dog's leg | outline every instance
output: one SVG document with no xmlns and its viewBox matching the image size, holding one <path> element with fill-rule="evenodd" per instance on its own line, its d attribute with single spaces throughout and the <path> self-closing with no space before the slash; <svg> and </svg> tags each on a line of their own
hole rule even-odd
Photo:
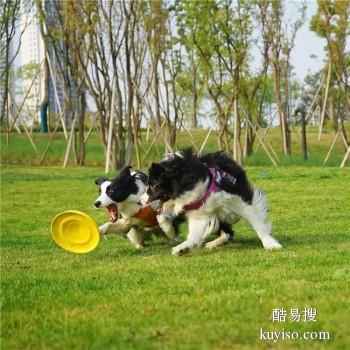
<svg viewBox="0 0 350 350">
<path fill-rule="evenodd" d="M 99 227 L 99 231 L 101 235 L 112 234 L 119 234 L 124 235 L 129 231 L 130 227 L 130 223 L 125 223 L 120 221 L 122 220 L 118 220 L 117 222 L 107 222 L 106 224 L 102 225 Z"/>
<path fill-rule="evenodd" d="M 219 226 L 219 222 L 218 217 L 214 216 L 210 218 L 206 217 L 196 218 L 189 218 L 189 232 L 186 241 L 178 245 L 172 249 L 172 255 L 182 255 L 188 253 L 190 249 L 191 249 L 202 244 L 206 237 L 212 233 L 217 231 Z"/>
<path fill-rule="evenodd" d="M 110 225 L 113 223 L 108 222 L 107 223 L 100 226 L 99 229 L 100 234 L 103 236 L 111 232 L 109 232 Z"/>
<path fill-rule="evenodd" d="M 132 227 L 127 234 L 127 238 L 135 245 L 136 249 L 140 249 L 144 247 L 144 233 L 135 229 L 136 228 Z"/>
<path fill-rule="evenodd" d="M 256 189 L 255 188 L 253 199 L 251 205 L 246 205 L 236 212 L 245 219 L 253 227 L 261 241 L 265 249 L 281 249 L 282 245 L 274 238 L 272 237 L 271 228 L 271 223 L 265 223 L 266 218 L 267 214 L 267 205 L 265 197 L 263 193 Z"/>
<path fill-rule="evenodd" d="M 221 233 L 219 237 L 214 240 L 210 241 L 205 244 L 205 247 L 209 249 L 213 249 L 222 245 L 229 242 L 232 238 L 231 234 L 229 233 L 224 232 L 226 231 L 221 230 Z"/>
<path fill-rule="evenodd" d="M 166 236 L 171 240 L 175 240 L 175 231 L 173 226 L 172 223 L 171 217 L 165 213 L 166 214 L 163 214 L 157 215 L 157 220 L 160 227 Z"/>
<path fill-rule="evenodd" d="M 213 249 L 226 243 L 227 243 L 233 239 L 233 234 L 232 224 L 228 222 L 222 221 L 220 221 L 219 227 L 220 235 L 218 238 L 209 242 L 204 246 L 209 249 Z M 236 222 L 240 219 L 231 215 L 230 217 L 230 221 L 232 222 Z"/>
</svg>

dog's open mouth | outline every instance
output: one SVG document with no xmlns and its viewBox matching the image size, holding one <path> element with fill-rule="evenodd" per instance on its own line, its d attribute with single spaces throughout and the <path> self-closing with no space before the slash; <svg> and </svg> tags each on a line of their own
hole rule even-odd
<svg viewBox="0 0 350 350">
<path fill-rule="evenodd" d="M 107 209 L 109 213 L 110 219 L 113 222 L 117 221 L 118 217 L 118 208 L 116 204 L 112 204 L 108 206 L 107 205 Z"/>
</svg>

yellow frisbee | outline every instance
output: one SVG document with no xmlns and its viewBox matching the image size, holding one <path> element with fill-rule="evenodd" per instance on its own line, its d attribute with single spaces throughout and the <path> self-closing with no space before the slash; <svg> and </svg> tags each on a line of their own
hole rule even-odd
<svg viewBox="0 0 350 350">
<path fill-rule="evenodd" d="M 56 215 L 51 224 L 51 234 L 56 243 L 65 250 L 76 253 L 86 253 L 95 249 L 99 242 L 100 236 L 96 223 L 86 214 L 80 211 L 70 210 L 71 211 L 66 211 Z"/>
</svg>

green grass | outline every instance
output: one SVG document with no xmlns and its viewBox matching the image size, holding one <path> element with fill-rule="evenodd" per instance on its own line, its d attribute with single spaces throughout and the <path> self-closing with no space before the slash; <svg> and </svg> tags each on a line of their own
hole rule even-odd
<svg viewBox="0 0 350 350">
<path fill-rule="evenodd" d="M 282 251 L 265 252 L 253 230 L 242 222 L 236 225 L 234 243 L 213 251 L 200 248 L 183 257 L 170 256 L 170 243 L 156 239 L 142 251 L 135 250 L 132 245 L 118 237 L 102 240 L 97 249 L 87 255 L 74 255 L 59 248 L 50 237 L 49 226 L 54 215 L 64 210 L 73 209 L 81 210 L 91 215 L 99 225 L 107 219 L 107 213 L 93 209 L 91 204 L 98 193 L 92 180 L 103 173 L 101 167 L 63 169 L 59 167 L 32 167 L 4 165 L 2 169 L 1 194 L 1 349 L 247 349 L 346 349 L 350 341 L 348 327 L 350 320 L 348 309 L 350 272 L 349 266 L 350 208 L 349 193 L 350 173 L 348 168 L 304 167 L 247 167 L 249 179 L 268 193 L 275 235 L 285 247 Z M 276 342 L 259 340 L 260 327 L 267 331 L 329 331 L 332 339 L 328 341 L 314 340 L 283 340 Z M 317 322 L 272 323 L 272 308 L 302 308 L 311 307 L 318 309 Z M 182 227 L 181 238 L 185 235 L 186 227 Z"/>
<path fill-rule="evenodd" d="M 307 136 L 309 157 L 307 161 L 303 160 L 301 154 L 301 136 L 299 132 L 299 127 L 292 128 L 292 156 L 281 156 L 280 133 L 279 128 L 273 128 L 267 135 L 265 140 L 272 145 L 279 158 L 279 166 L 323 166 L 323 162 L 334 137 L 329 128 L 326 128 L 319 143 L 318 138 L 318 130 L 314 127 L 309 127 Z M 4 134 L 1 135 L 1 158 L 3 163 L 11 164 L 34 165 L 39 165 L 41 157 L 45 150 L 52 134 L 47 134 L 33 133 L 33 138 L 38 150 L 34 151 L 24 133 L 20 135 L 12 132 L 8 140 Z M 86 166 L 103 166 L 105 161 L 105 153 L 99 137 L 96 133 L 92 133 L 86 145 Z M 62 165 L 66 148 L 66 143 L 63 133 L 58 133 L 55 137 L 51 147 L 42 165 Z M 253 156 L 245 160 L 245 165 L 256 166 L 271 166 L 271 162 L 261 147 Z M 344 155 L 344 146 L 339 137 L 329 160 L 326 166 L 332 166 L 339 167 Z M 160 159 L 164 153 L 164 146 L 160 138 L 159 141 L 142 164 L 143 168 L 147 168 L 154 159 Z M 183 132 L 178 133 L 176 148 L 179 149 L 193 145 L 187 133 Z M 195 143 L 199 149 L 207 135 L 207 130 L 192 130 Z M 213 131 L 205 148 L 205 152 L 218 151 L 217 135 Z M 143 135 L 141 147 L 141 154 L 145 154 L 149 147 L 153 138 L 146 142 L 146 135 Z M 73 153 L 71 154 L 69 166 L 74 165 Z M 349 135 L 350 131 L 350 125 L 346 125 Z M 134 156 L 133 165 L 136 165 L 136 160 Z M 263 130 L 259 130 L 259 134 L 263 135 Z M 259 142 L 257 138 L 255 145 Z"/>
</svg>

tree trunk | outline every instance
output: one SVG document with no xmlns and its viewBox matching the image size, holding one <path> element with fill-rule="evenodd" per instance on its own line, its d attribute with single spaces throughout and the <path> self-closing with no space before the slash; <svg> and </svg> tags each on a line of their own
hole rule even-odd
<svg viewBox="0 0 350 350">
<path fill-rule="evenodd" d="M 43 64 L 42 76 L 41 83 L 41 92 L 40 113 L 40 122 L 41 132 L 43 133 L 47 133 L 48 131 L 48 116 L 49 96 L 49 92 L 48 94 L 49 86 L 49 68 L 47 58 L 45 57 Z M 47 52 L 46 47 L 46 42 L 44 39 L 44 52 Z"/>
<path fill-rule="evenodd" d="M 197 77 L 196 78 L 197 73 L 196 70 L 193 66 L 192 77 L 192 96 L 191 115 L 191 128 L 193 129 L 197 129 L 197 107 L 198 101 L 197 103 L 198 98 L 197 91 L 197 81 L 196 83 Z"/>
<path fill-rule="evenodd" d="M 240 123 L 239 106 L 239 85 L 240 75 L 239 68 L 236 68 L 234 74 L 234 87 L 235 91 L 234 110 L 234 143 L 233 156 L 235 160 L 238 164 L 242 164 L 242 150 L 240 136 L 241 138 L 241 127 Z"/>
<path fill-rule="evenodd" d="M 84 132 L 85 119 L 86 105 L 86 95 L 85 91 L 83 91 L 79 94 L 78 107 L 78 118 L 79 136 L 79 140 L 78 161 L 78 165 L 83 166 L 85 162 L 85 153 Z"/>
<path fill-rule="evenodd" d="M 5 49 L 5 70 L 4 68 L 5 73 L 4 86 L 3 97 L 2 101 L 0 118 L 1 124 L 3 124 L 5 119 L 6 112 L 9 113 L 8 108 L 8 103 L 9 83 L 9 73 L 10 69 L 9 62 L 10 39 L 8 38 L 9 36 L 9 29 L 7 26 L 6 31 L 6 35 L 5 42 L 6 40 Z M 9 125 L 9 119 L 7 114 L 7 129 L 8 131 Z"/>
<path fill-rule="evenodd" d="M 116 78 L 116 82 L 115 86 L 116 90 L 117 105 L 118 123 L 117 129 L 116 144 L 115 146 L 118 146 L 118 156 L 115 163 L 115 167 L 116 169 L 120 169 L 124 166 L 125 162 L 125 144 L 124 140 L 123 119 L 123 107 L 122 96 L 119 81 L 117 76 Z"/>
<path fill-rule="evenodd" d="M 244 148 L 243 157 L 246 158 L 252 155 L 253 153 L 253 147 L 255 139 L 255 136 L 254 131 L 248 122 L 247 124 L 246 122 L 245 129 Z M 249 111 L 249 113 L 246 117 L 252 124 L 252 118 Z"/>
<path fill-rule="evenodd" d="M 329 99 L 329 117 L 331 124 L 332 130 L 333 128 L 333 132 L 334 136 L 337 132 L 338 130 L 338 123 L 335 111 L 334 100 L 333 94 L 331 95 Z"/>
<path fill-rule="evenodd" d="M 126 116 L 127 138 L 127 146 L 126 159 L 125 161 L 126 165 L 130 165 L 132 161 L 133 141 L 132 119 L 133 109 L 133 90 L 131 77 L 130 62 L 130 51 L 129 42 L 129 33 L 130 17 L 126 10 L 124 2 L 124 7 L 126 16 L 125 31 L 125 42 L 124 40 L 125 48 L 126 71 L 127 85 L 127 112 Z"/>
<path fill-rule="evenodd" d="M 233 157 L 235 161 L 239 164 L 242 164 L 242 153 L 240 137 L 241 133 L 241 129 L 239 112 L 238 105 L 238 99 L 235 99 L 234 106 L 234 148 Z"/>
<path fill-rule="evenodd" d="M 153 92 L 155 100 L 155 108 L 156 120 L 158 124 L 159 128 L 161 124 L 160 109 L 159 89 L 158 64 L 158 58 L 154 58 L 153 67 Z"/>
<path fill-rule="evenodd" d="M 286 155 L 290 154 L 289 149 L 290 151 L 290 148 L 288 140 L 290 134 L 288 133 L 286 115 L 282 102 L 281 97 L 281 79 L 280 68 L 278 67 L 278 63 L 274 63 L 274 82 L 275 100 L 277 105 L 279 116 L 280 122 L 281 138 L 282 152 L 285 156 Z"/>
</svg>

